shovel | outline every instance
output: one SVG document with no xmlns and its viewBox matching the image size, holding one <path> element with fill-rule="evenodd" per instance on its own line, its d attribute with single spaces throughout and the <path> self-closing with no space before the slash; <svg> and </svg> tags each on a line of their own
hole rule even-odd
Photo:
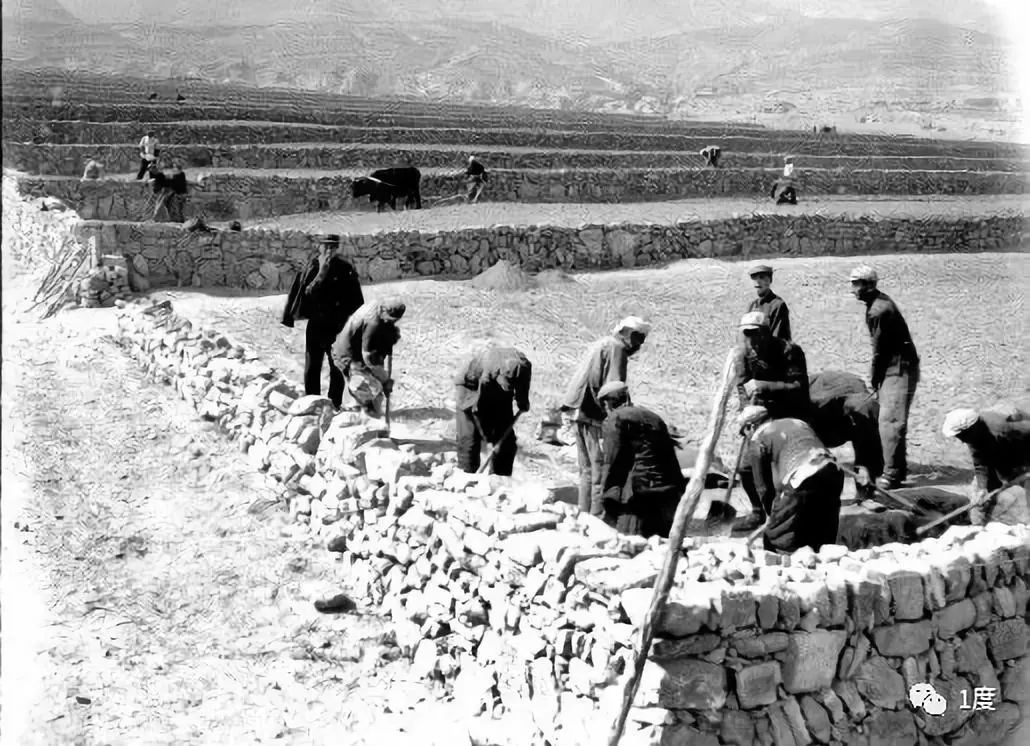
<svg viewBox="0 0 1030 746">
<path fill-rule="evenodd" d="M 736 511 L 729 502 L 742 461 L 747 439 L 746 435 L 741 437 L 733 469 L 729 475 L 729 481 L 722 500 L 712 500 L 705 523 L 707 535 L 726 536 L 731 535 L 733 522 L 736 517 Z"/>
<path fill-rule="evenodd" d="M 975 505 L 971 502 L 966 505 L 950 512 L 916 529 L 916 535 L 921 536 L 942 523 L 948 522 L 972 509 Z M 1007 482 L 998 488 L 992 491 L 986 496 L 981 504 L 988 505 L 992 499 L 1005 490 L 1020 483 L 1024 480 L 1030 477 L 1030 472 L 1026 472 L 1015 479 Z"/>
<path fill-rule="evenodd" d="M 386 437 L 390 438 L 390 420 L 391 398 L 391 393 L 385 393 L 385 411 Z M 387 377 L 391 382 L 391 388 L 392 386 L 392 364 L 393 358 L 392 353 L 387 358 Z"/>
<path fill-rule="evenodd" d="M 506 429 L 499 439 L 491 447 L 482 463 L 475 473 L 479 474 L 485 473 L 495 455 L 498 448 L 511 433 L 514 429 L 515 425 L 522 413 L 520 410 L 515 415 L 511 423 Z"/>
</svg>

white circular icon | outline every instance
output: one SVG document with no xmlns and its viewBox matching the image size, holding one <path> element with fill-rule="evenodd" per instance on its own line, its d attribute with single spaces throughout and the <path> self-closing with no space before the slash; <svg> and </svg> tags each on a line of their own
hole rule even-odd
<svg viewBox="0 0 1030 746">
<path fill-rule="evenodd" d="M 935 692 L 928 696 L 923 700 L 922 707 L 925 712 L 931 715 L 938 716 L 944 714 L 947 708 L 947 702 L 943 695 Z"/>
<path fill-rule="evenodd" d="M 915 684 L 909 689 L 909 698 L 911 703 L 914 708 L 921 709 L 928 714 L 937 716 L 945 714 L 947 706 L 947 702 L 945 697 L 936 691 L 932 684 L 924 682 Z"/>
</svg>

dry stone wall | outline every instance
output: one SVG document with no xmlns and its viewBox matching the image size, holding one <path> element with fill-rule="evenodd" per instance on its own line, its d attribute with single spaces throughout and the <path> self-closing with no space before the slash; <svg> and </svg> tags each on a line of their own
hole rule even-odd
<svg viewBox="0 0 1030 746">
<path fill-rule="evenodd" d="M 286 510 L 339 553 L 342 573 L 352 591 L 387 614 L 416 674 L 442 681 L 469 712 L 496 718 L 493 743 L 602 744 L 632 659 L 631 649 L 665 550 L 664 540 L 624 536 L 572 506 L 554 502 L 551 489 L 455 471 L 453 453 L 422 452 L 382 437 L 381 424 L 347 412 L 335 414 L 326 398 L 299 395 L 298 388 L 217 332 L 196 327 L 166 304 L 124 306 L 118 320 L 122 345 L 157 380 L 165 382 L 239 443 L 249 462 L 279 484 Z M 838 544 L 781 556 L 721 542 L 686 551 L 648 660 L 623 743 L 766 746 L 929 744 L 997 745 L 1019 720 L 1026 660 L 1030 527 L 991 524 L 984 528 L 952 527 L 941 538 L 850 552 Z M 915 710 L 906 699 L 911 684 L 930 682 L 952 705 L 942 717 Z M 991 711 L 961 710 L 978 686 L 995 690 Z"/>
<path fill-rule="evenodd" d="M 904 138 L 872 138 L 854 135 L 830 136 L 772 130 L 764 132 L 738 132 L 723 125 L 712 125 L 707 131 L 690 129 L 677 133 L 643 131 L 633 128 L 618 130 L 602 126 L 576 130 L 557 127 L 525 127 L 516 121 L 506 126 L 481 126 L 472 118 L 443 127 L 323 125 L 286 122 L 278 124 L 216 120 L 195 122 L 171 121 L 147 124 L 132 122 L 94 122 L 79 120 L 3 119 L 3 142 L 34 142 L 58 144 L 136 144 L 147 129 L 154 129 L 161 141 L 170 146 L 182 143 L 239 144 L 288 143 L 399 143 L 517 146 L 567 149 L 580 148 L 610 150 L 680 150 L 694 153 L 714 142 L 730 152 L 756 152 L 893 156 L 934 155 L 981 158 L 1027 159 L 1027 147 L 1012 143 Z"/>
<path fill-rule="evenodd" d="M 464 152 L 453 147 L 442 148 L 381 145 L 377 146 L 331 145 L 256 145 L 218 146 L 199 144 L 166 146 L 165 153 L 181 160 L 185 168 L 204 167 L 244 169 L 315 169 L 319 170 L 372 169 L 410 163 L 421 168 L 455 168 L 463 165 Z M 476 148 L 477 157 L 492 169 L 631 168 L 673 167 L 696 168 L 701 164 L 701 157 L 694 151 L 515 150 Z M 4 166 L 34 174 L 80 176 L 86 162 L 93 157 L 103 164 L 108 174 L 135 172 L 139 165 L 136 144 L 112 145 L 39 145 L 31 143 L 5 143 L 3 150 Z M 799 169 L 910 169 L 952 171 L 1030 171 L 1030 161 L 995 158 L 980 159 L 945 156 L 814 155 L 800 154 L 796 157 Z M 773 169 L 782 168 L 782 153 L 724 152 L 723 167 Z"/>
<path fill-rule="evenodd" d="M 1024 216 L 905 218 L 881 218 L 809 215 L 748 215 L 730 219 L 682 222 L 671 225 L 637 224 L 562 226 L 499 226 L 443 232 L 403 231 L 341 236 L 341 250 L 366 282 L 427 276 L 472 277 L 503 259 L 532 272 L 556 267 L 565 271 L 644 266 L 693 257 L 753 257 L 763 255 L 808 256 L 889 253 L 933 253 L 1004 250 L 1019 247 L 1027 227 Z M 83 238 L 95 238 L 101 253 L 131 256 L 136 270 L 156 286 L 179 285 L 285 290 L 318 246 L 316 237 L 301 232 L 255 229 L 239 231 L 190 232 L 171 224 L 108 223 L 84 222 L 76 227 Z"/>
<path fill-rule="evenodd" d="M 595 203 L 662 201 L 679 199 L 743 196 L 768 198 L 770 187 L 779 174 L 775 169 L 683 169 L 646 169 L 492 170 L 483 197 L 484 201 L 536 203 Z M 360 172 L 318 174 L 309 176 L 220 172 L 196 177 L 188 173 L 191 183 L 187 215 L 203 215 L 212 220 L 249 219 L 308 212 L 369 209 L 368 198 L 352 198 L 351 183 Z M 1001 172 L 959 172 L 862 169 L 821 171 L 809 169 L 797 175 L 797 187 L 802 199 L 806 194 L 942 195 L 1022 194 L 1027 188 L 1026 174 Z M 73 177 L 24 176 L 18 177 L 22 191 L 31 196 L 53 195 L 70 205 L 86 220 L 142 220 L 153 198 L 148 184 L 130 180 L 83 180 Z M 422 172 L 422 200 L 463 194 L 464 179 L 451 173 Z"/>
</svg>

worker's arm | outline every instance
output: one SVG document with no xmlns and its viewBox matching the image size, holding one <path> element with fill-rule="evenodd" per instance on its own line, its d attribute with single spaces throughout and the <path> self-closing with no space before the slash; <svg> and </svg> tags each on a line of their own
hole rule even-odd
<svg viewBox="0 0 1030 746">
<path fill-rule="evenodd" d="M 328 275 L 328 262 L 320 259 L 319 257 L 313 257 L 309 263 L 306 271 L 303 288 L 304 295 L 309 297 L 317 294 L 322 287 Z"/>
<path fill-rule="evenodd" d="M 890 358 L 890 351 L 886 348 L 890 341 L 890 335 L 892 323 L 893 312 L 885 307 L 869 317 L 868 324 L 871 338 L 872 352 L 870 376 L 870 383 L 873 390 L 878 391 L 885 377 Z"/>
<path fill-rule="evenodd" d="M 524 412 L 529 411 L 530 407 L 529 395 L 532 375 L 532 366 L 528 359 L 524 359 L 524 362 L 520 366 L 518 375 L 513 386 L 514 394 L 514 398 L 519 411 Z"/>
<path fill-rule="evenodd" d="M 628 367 L 628 361 L 629 357 L 625 345 L 620 343 L 612 346 L 610 359 L 602 381 L 599 386 L 603 386 L 607 383 L 614 382 L 626 382 Z"/>
<path fill-rule="evenodd" d="M 750 404 L 751 398 L 744 386 L 747 382 L 753 380 L 751 375 L 747 368 L 745 356 L 742 349 L 738 349 L 734 364 L 735 376 L 735 386 L 737 390 L 739 409 L 742 409 Z"/>
<path fill-rule="evenodd" d="M 791 337 L 789 310 L 785 303 L 779 301 L 771 310 L 769 315 L 770 333 L 775 337 L 789 341 Z"/>
<path fill-rule="evenodd" d="M 603 459 L 602 498 L 607 512 L 609 503 L 622 505 L 622 494 L 634 462 L 631 444 L 623 430 L 621 420 L 610 415 L 604 422 L 602 432 Z"/>
<path fill-rule="evenodd" d="M 977 490 L 984 493 L 1001 485 L 1001 481 L 996 471 L 991 465 L 991 454 L 983 447 L 970 443 L 969 448 L 973 464 L 974 482 Z"/>
<path fill-rule="evenodd" d="M 785 381 L 773 381 L 755 380 L 756 390 L 766 394 L 787 393 L 802 393 L 807 397 L 809 383 L 805 356 L 803 350 L 798 346 L 792 344 L 787 348 L 785 366 Z"/>
<path fill-rule="evenodd" d="M 392 343 L 387 350 L 378 349 L 383 341 L 383 337 L 386 332 L 383 328 L 384 322 L 377 316 L 366 323 L 362 335 L 362 357 L 371 374 L 381 382 L 385 383 L 389 377 L 384 366 L 386 357 L 392 350 Z"/>
</svg>

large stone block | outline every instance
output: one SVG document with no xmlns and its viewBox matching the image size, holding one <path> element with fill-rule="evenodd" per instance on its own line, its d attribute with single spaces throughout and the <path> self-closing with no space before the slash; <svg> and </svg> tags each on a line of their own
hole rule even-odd
<svg viewBox="0 0 1030 746">
<path fill-rule="evenodd" d="M 902 705 L 906 697 L 906 691 L 903 677 L 889 665 L 885 659 L 879 656 L 873 656 L 860 666 L 854 678 L 855 685 L 860 694 L 871 703 L 882 708 L 895 709 Z"/>
<path fill-rule="evenodd" d="M 723 710 L 720 734 L 721 741 L 728 746 L 752 746 L 756 743 L 754 723 L 748 715 L 742 712 L 733 710 Z"/>
<path fill-rule="evenodd" d="M 901 744 L 916 744 L 920 742 L 918 738 L 916 724 L 911 712 L 904 710 L 895 712 L 889 711 L 880 711 L 873 714 L 865 721 L 867 742 L 868 746 L 897 746 Z"/>
<path fill-rule="evenodd" d="M 805 695 L 800 698 L 800 706 L 808 730 L 814 740 L 820 743 L 828 743 L 832 736 L 832 728 L 827 710 L 811 696 Z"/>
<path fill-rule="evenodd" d="M 901 623 L 877 627 L 873 632 L 873 639 L 881 655 L 895 657 L 902 657 L 921 654 L 930 648 L 932 629 L 931 622 L 925 621 L 910 623 Z"/>
<path fill-rule="evenodd" d="M 693 635 L 709 624 L 711 613 L 711 600 L 707 596 L 690 600 L 670 599 L 663 611 L 656 626 L 656 635 L 664 637 L 679 638 Z M 653 591 L 648 588 L 632 588 L 623 592 L 619 598 L 624 610 L 632 623 L 639 627 L 642 623 L 650 606 Z"/>
<path fill-rule="evenodd" d="M 726 671 L 722 666 L 695 659 L 683 659 L 659 664 L 648 660 L 645 666 L 635 704 L 643 707 L 658 706 L 675 709 L 718 710 L 725 705 L 727 693 L 727 680 Z"/>
<path fill-rule="evenodd" d="M 782 674 L 785 689 L 791 693 L 799 693 L 815 691 L 829 687 L 836 671 L 839 656 L 846 639 L 846 634 L 842 631 L 817 630 L 813 632 L 800 632 L 791 634 L 788 642 Z"/>
<path fill-rule="evenodd" d="M 1027 642 L 1027 623 L 1022 619 L 1008 619 L 989 624 L 987 628 L 988 641 L 990 653 L 995 662 L 1021 657 L 1026 654 Z"/>
<path fill-rule="evenodd" d="M 891 592 L 895 618 L 901 620 L 916 620 L 922 618 L 924 609 L 924 594 L 922 580 L 918 574 L 905 570 L 899 570 L 888 577 L 888 582 Z"/>
<path fill-rule="evenodd" d="M 950 639 L 974 625 L 977 615 L 976 607 L 970 599 L 964 599 L 956 603 L 953 603 L 941 610 L 934 613 L 934 620 L 938 636 L 942 639 Z"/>
<path fill-rule="evenodd" d="M 781 680 L 780 664 L 775 661 L 771 661 L 743 668 L 735 674 L 736 692 L 740 706 L 745 709 L 750 709 L 761 706 L 771 704 L 777 700 L 777 688 Z"/>
</svg>

